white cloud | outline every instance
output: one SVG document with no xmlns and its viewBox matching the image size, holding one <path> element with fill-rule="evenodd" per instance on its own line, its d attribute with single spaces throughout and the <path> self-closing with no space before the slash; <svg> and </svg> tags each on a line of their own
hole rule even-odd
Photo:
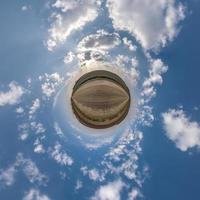
<svg viewBox="0 0 200 200">
<path fill-rule="evenodd" d="M 33 189 L 30 189 L 27 193 L 26 191 L 24 198 L 23 196 L 23 200 L 49 200 L 51 199 L 47 196 L 43 194 L 41 194 L 39 190 L 35 189 L 31 188 Z"/>
<path fill-rule="evenodd" d="M 40 123 L 38 123 L 34 121 L 35 122 L 32 122 L 30 123 L 31 127 L 32 130 L 35 131 L 36 134 L 43 133 L 46 131 L 46 130 L 43 125 L 43 124 L 39 122 Z"/>
<path fill-rule="evenodd" d="M 97 169 L 92 169 L 88 171 L 89 177 L 91 180 L 95 180 L 94 181 L 99 179 L 100 177 L 99 173 Z"/>
<path fill-rule="evenodd" d="M 115 59 L 116 59 L 116 64 L 119 66 L 124 66 L 125 67 L 127 63 L 131 61 L 129 57 L 125 55 L 120 54 L 118 55 L 117 55 Z"/>
<path fill-rule="evenodd" d="M 111 182 L 106 185 L 100 186 L 100 187 L 96 192 L 94 196 L 94 197 L 91 198 L 91 200 L 118 200 L 122 199 L 120 197 L 120 193 L 123 187 L 124 187 L 124 183 L 120 180 L 116 180 L 118 181 Z"/>
<path fill-rule="evenodd" d="M 34 152 L 37 153 L 44 153 L 45 152 L 44 148 L 42 144 L 37 144 L 34 149 Z"/>
<path fill-rule="evenodd" d="M 141 195 L 138 189 L 134 188 L 128 193 L 128 200 L 136 200 L 137 198 L 137 197 L 141 196 Z"/>
<path fill-rule="evenodd" d="M 63 165 L 67 166 L 65 165 L 71 166 L 73 163 L 74 162 L 70 156 L 65 152 L 61 150 L 61 145 L 59 143 L 55 143 L 57 144 L 53 147 L 54 148 L 49 150 L 51 151 L 49 151 L 52 158 L 58 163 L 62 165 Z"/>
<path fill-rule="evenodd" d="M 57 87 L 63 82 L 63 79 L 57 72 L 52 74 L 46 74 L 45 72 L 44 76 L 39 76 L 39 80 L 44 80 L 44 83 L 42 83 L 41 87 L 43 94 L 44 94 L 48 97 L 51 97 L 55 92 Z"/>
<path fill-rule="evenodd" d="M 88 175 L 89 179 L 93 180 L 94 181 L 103 181 L 104 180 L 104 176 L 101 174 L 100 173 L 96 168 L 90 169 L 89 170 L 87 166 L 83 166 L 79 169 L 83 172 L 84 175 Z"/>
<path fill-rule="evenodd" d="M 29 115 L 33 115 L 40 107 L 40 101 L 37 97 L 33 102 L 31 107 L 30 108 Z"/>
<path fill-rule="evenodd" d="M 77 48 L 78 55 L 77 56 L 80 62 L 82 63 L 86 61 L 93 60 L 104 60 L 109 51 L 110 50 L 119 45 L 121 42 L 119 34 L 115 33 L 110 33 L 106 31 L 101 29 L 102 30 L 98 30 L 95 34 L 88 35 L 81 40 L 78 45 Z"/>
<path fill-rule="evenodd" d="M 71 0 L 57 0 L 52 6 L 52 7 L 59 8 L 60 8 L 62 12 L 66 12 L 70 10 L 73 10 L 77 5 L 77 1 Z"/>
<path fill-rule="evenodd" d="M 104 159 L 102 162 L 103 166 L 105 167 L 104 170 L 106 173 L 108 172 L 112 174 L 122 174 L 128 178 L 128 179 L 133 180 L 140 186 L 141 186 L 143 181 L 138 175 L 138 156 L 141 152 L 142 150 L 140 144 L 142 140 L 143 136 L 143 134 L 142 133 L 138 131 L 134 132 L 129 128 L 127 128 L 123 135 L 114 147 L 111 148 L 108 153 L 105 154 Z"/>
<path fill-rule="evenodd" d="M 56 132 L 57 135 L 62 136 L 63 136 L 64 133 L 63 132 L 57 122 L 54 123 L 54 128 Z"/>
<path fill-rule="evenodd" d="M 187 116 L 186 115 L 182 109 L 179 110 L 171 109 L 169 111 L 162 114 L 164 128 L 169 139 L 173 141 L 176 145 L 176 147 L 180 149 L 182 151 L 186 151 L 191 148 L 196 147 L 200 147 L 200 125 L 195 121 L 193 121 Z"/>
<path fill-rule="evenodd" d="M 8 186 L 13 185 L 15 181 L 16 168 L 15 165 L 13 165 L 4 170 L 1 169 L 0 172 L 0 181 L 1 185 Z"/>
<path fill-rule="evenodd" d="M 19 138 L 23 141 L 27 139 L 29 134 L 28 132 L 29 126 L 27 123 L 23 123 L 23 124 L 18 125 L 18 129 L 20 133 L 20 134 Z"/>
<path fill-rule="evenodd" d="M 134 58 L 131 58 L 131 63 L 133 67 L 137 68 L 138 66 L 139 61 L 138 61 L 136 57 L 132 57 Z"/>
<path fill-rule="evenodd" d="M 18 153 L 16 162 L 20 167 L 21 165 L 22 170 L 27 178 L 31 183 L 36 183 L 40 185 L 46 185 L 47 180 L 48 182 L 48 177 L 40 172 L 39 168 L 37 166 L 31 159 L 25 158 L 24 158 L 23 154 L 19 153 Z"/>
<path fill-rule="evenodd" d="M 47 97 L 53 96 L 52 95 L 55 91 L 54 86 L 52 86 L 52 84 L 46 82 L 43 84 L 42 85 L 41 87 L 43 92 Z"/>
<path fill-rule="evenodd" d="M 169 68 L 165 65 L 164 64 L 161 59 L 154 59 L 150 58 L 150 63 L 149 78 L 145 80 L 144 84 L 143 84 L 145 87 L 150 86 L 153 84 L 162 84 L 163 80 L 161 75 L 167 71 L 168 69 Z"/>
<path fill-rule="evenodd" d="M 136 45 L 133 45 L 131 40 L 127 40 L 129 39 L 126 37 L 124 37 L 123 40 L 124 45 L 127 46 L 130 51 L 136 51 L 137 47 Z"/>
<path fill-rule="evenodd" d="M 19 103 L 20 100 L 22 96 L 25 92 L 24 88 L 19 85 L 19 84 L 15 82 L 11 82 L 8 86 L 9 86 L 9 90 L 6 92 L 0 92 L 0 106 L 9 105 L 13 105 Z"/>
<path fill-rule="evenodd" d="M 17 109 L 16 107 L 16 113 L 21 114 L 25 111 L 24 110 L 22 107 L 18 107 Z"/>
<path fill-rule="evenodd" d="M 23 11 L 27 11 L 28 9 L 29 8 L 25 5 L 21 7 L 22 12 Z"/>
<path fill-rule="evenodd" d="M 28 133 L 21 133 L 20 136 L 20 140 L 24 141 L 25 140 L 28 138 Z"/>
<path fill-rule="evenodd" d="M 116 29 L 128 31 L 138 40 L 145 49 L 149 49 L 153 48 L 156 49 L 161 46 L 165 46 L 168 41 L 172 41 L 177 34 L 179 30 L 179 22 L 184 19 L 184 8 L 182 4 L 178 3 L 174 0 L 141 0 L 143 1 L 135 0 L 126 0 L 120 1 L 112 0 L 108 0 L 107 5 L 109 12 L 110 17 L 112 20 L 114 28 Z"/>
<path fill-rule="evenodd" d="M 152 86 L 147 86 L 149 87 L 144 87 L 144 89 L 142 93 L 142 95 L 146 96 L 147 97 L 146 101 L 148 101 L 153 97 L 156 95 L 156 91 L 154 87 Z"/>
<path fill-rule="evenodd" d="M 48 178 L 47 176 L 41 173 L 37 166 L 31 159 L 25 158 L 23 154 L 22 153 L 18 153 L 16 157 L 16 159 L 14 163 L 10 165 L 7 169 L 0 169 L 0 184 L 3 186 L 10 186 L 14 184 L 15 182 L 16 174 L 21 170 L 25 175 L 29 182 L 34 183 L 41 185 L 46 185 Z"/>
<path fill-rule="evenodd" d="M 150 64 L 149 75 L 148 79 L 147 77 L 143 84 L 143 90 L 142 95 L 146 97 L 146 102 L 150 101 L 156 94 L 155 84 L 161 84 L 163 83 L 162 74 L 163 74 L 168 70 L 168 66 L 167 66 L 163 63 L 161 59 L 155 59 L 151 58 L 151 56 L 147 54 L 148 59 Z"/>
<path fill-rule="evenodd" d="M 153 107 L 148 105 L 149 104 L 145 104 L 145 100 L 142 98 L 141 97 L 139 104 L 142 105 L 142 110 L 141 108 L 138 114 L 138 120 L 139 124 L 142 124 L 144 126 L 152 126 L 152 123 L 154 120 L 155 119 L 153 113 Z"/>
<path fill-rule="evenodd" d="M 37 153 L 45 153 L 45 151 L 44 147 L 39 138 L 37 138 L 34 143 L 34 152 Z"/>
<path fill-rule="evenodd" d="M 68 64 L 72 62 L 74 60 L 75 56 L 73 52 L 71 51 L 69 51 L 64 58 L 64 63 Z"/>
<path fill-rule="evenodd" d="M 119 35 L 116 33 L 110 33 L 104 30 L 98 30 L 97 33 L 89 35 L 82 39 L 81 41 L 78 45 L 78 50 L 81 51 L 86 51 L 91 50 L 96 51 L 105 51 L 113 48 L 121 43 Z"/>
<path fill-rule="evenodd" d="M 75 190 L 78 190 L 83 187 L 83 185 L 82 181 L 78 180 L 77 180 L 75 188 Z"/>
<path fill-rule="evenodd" d="M 82 29 L 87 23 L 91 22 L 98 16 L 98 12 L 100 1 L 92 0 L 57 0 L 52 6 L 57 9 L 52 16 L 53 20 L 53 21 L 49 30 L 49 37 L 47 41 L 47 46 L 50 51 L 52 51 L 58 44 L 63 43 L 72 32 Z"/>
<path fill-rule="evenodd" d="M 81 65 L 91 61 L 101 61 L 105 60 L 105 58 L 107 55 L 107 51 L 101 51 L 95 50 L 97 51 L 80 51 L 77 55 L 77 57 L 79 61 L 81 64 Z"/>
</svg>

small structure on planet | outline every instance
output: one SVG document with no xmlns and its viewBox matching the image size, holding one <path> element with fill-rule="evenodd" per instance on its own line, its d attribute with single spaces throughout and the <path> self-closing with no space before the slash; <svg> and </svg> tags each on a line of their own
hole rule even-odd
<svg viewBox="0 0 200 200">
<path fill-rule="evenodd" d="M 111 72 L 103 70 L 96 70 L 85 74 L 76 82 L 72 92 L 71 101 L 73 111 L 77 119 L 83 124 L 88 127 L 98 129 L 108 128 L 120 123 L 126 116 L 129 110 L 130 104 L 130 93 L 128 88 L 123 80 L 117 75 Z"/>
</svg>

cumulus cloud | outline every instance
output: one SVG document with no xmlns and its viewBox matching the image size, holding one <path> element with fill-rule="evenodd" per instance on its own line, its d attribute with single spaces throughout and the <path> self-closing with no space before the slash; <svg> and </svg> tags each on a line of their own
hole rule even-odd
<svg viewBox="0 0 200 200">
<path fill-rule="evenodd" d="M 100 1 L 92 0 L 58 0 L 51 6 L 56 9 L 52 16 L 53 21 L 52 22 L 50 29 L 48 30 L 49 34 L 49 37 L 47 41 L 47 46 L 48 50 L 52 51 L 58 44 L 63 43 L 72 32 L 82 29 L 86 24 L 93 21 L 98 15 L 98 11 L 100 3 Z"/>
<path fill-rule="evenodd" d="M 50 200 L 50 199 L 47 195 L 41 194 L 41 192 L 39 190 L 32 188 L 27 192 L 26 191 L 24 198 L 23 196 L 23 200 Z"/>
<path fill-rule="evenodd" d="M 186 116 L 185 112 L 181 109 L 179 110 L 171 109 L 166 112 L 162 114 L 164 128 L 169 139 L 173 141 L 175 143 L 176 147 L 180 149 L 182 151 L 186 151 L 191 148 L 196 147 L 200 147 L 200 125 L 196 121 L 192 121 L 188 116 Z"/>
<path fill-rule="evenodd" d="M 96 192 L 94 196 L 94 197 L 91 198 L 91 200 L 118 200 L 122 199 L 120 197 L 120 193 L 124 186 L 124 183 L 120 180 L 116 180 L 118 181 L 111 182 L 106 185 L 100 186 L 100 187 Z"/>
<path fill-rule="evenodd" d="M 10 105 L 14 105 L 18 103 L 19 103 L 19 100 L 20 102 L 22 96 L 25 92 L 24 88 L 17 83 L 16 82 L 12 82 L 7 86 L 9 86 L 9 90 L 5 92 L 0 92 L 0 106 Z"/>
<path fill-rule="evenodd" d="M 184 19 L 184 6 L 180 3 L 178 3 L 174 0 L 145 0 L 141 1 L 137 0 L 125 0 L 121 1 L 111 0 L 107 0 L 107 6 L 109 11 L 109 15 L 112 20 L 113 25 L 115 29 L 129 31 L 141 44 L 145 49 L 156 49 L 161 46 L 165 46 L 168 41 L 172 41 L 177 34 L 179 30 L 179 22 Z"/>
</svg>

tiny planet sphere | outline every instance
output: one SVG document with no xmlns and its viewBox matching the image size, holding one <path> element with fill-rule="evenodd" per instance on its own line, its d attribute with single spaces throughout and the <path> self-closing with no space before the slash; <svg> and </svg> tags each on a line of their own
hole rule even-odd
<svg viewBox="0 0 200 200">
<path fill-rule="evenodd" d="M 72 109 L 76 117 L 79 121 L 81 123 L 88 127 L 98 129 L 102 129 L 111 127 L 119 123 L 124 120 L 129 110 L 130 104 L 130 93 L 128 88 L 123 80 L 117 75 L 109 71 L 101 70 L 96 70 L 85 74 L 76 82 L 72 92 L 71 101 Z"/>
</svg>

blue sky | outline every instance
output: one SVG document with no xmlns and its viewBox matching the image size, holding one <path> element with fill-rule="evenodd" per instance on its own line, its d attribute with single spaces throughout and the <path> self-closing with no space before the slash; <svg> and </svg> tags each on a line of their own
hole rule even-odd
<svg viewBox="0 0 200 200">
<path fill-rule="evenodd" d="M 200 200 L 199 188 L 200 168 L 199 154 L 200 140 L 200 124 L 199 65 L 200 60 L 199 53 L 199 31 L 200 4 L 198 0 L 185 1 L 171 0 L 145 0 L 141 1 L 131 0 L 116 1 L 112 0 L 53 0 L 51 1 L 2 1 L 0 9 L 0 115 L 0 199 L 39 200 L 131 200 L 141 199 L 154 200 L 189 200 Z M 72 111 L 70 101 L 71 91 L 76 81 L 82 74 L 97 69 L 102 69 L 111 71 L 119 75 L 128 85 L 133 100 L 128 115 L 122 123 L 109 129 L 97 130 L 85 127 L 78 122 Z"/>
</svg>

